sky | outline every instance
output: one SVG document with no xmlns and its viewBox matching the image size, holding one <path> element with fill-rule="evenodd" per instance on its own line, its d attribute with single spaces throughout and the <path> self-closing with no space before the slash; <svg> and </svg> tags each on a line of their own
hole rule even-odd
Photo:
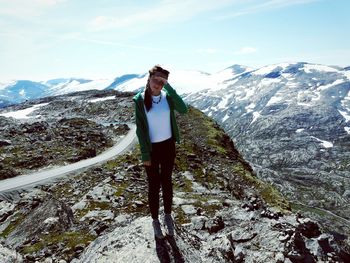
<svg viewBox="0 0 350 263">
<path fill-rule="evenodd" d="M 350 66 L 350 1 L 346 0 L 163 0 L 156 1 L 115 0 L 0 0 L 0 80 L 20 79 L 43 80 L 58 78 L 112 78 L 125 74 L 145 74 L 154 64 L 159 64 L 170 70 L 196 70 L 214 73 L 236 64 L 257 68 L 267 65 L 285 62 L 305 62 L 329 65 Z"/>
</svg>

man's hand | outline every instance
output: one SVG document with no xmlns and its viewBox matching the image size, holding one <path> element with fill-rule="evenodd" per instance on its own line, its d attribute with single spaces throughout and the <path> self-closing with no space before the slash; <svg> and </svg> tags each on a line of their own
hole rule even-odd
<svg viewBox="0 0 350 263">
<path fill-rule="evenodd" d="M 143 164 L 146 166 L 151 166 L 151 162 L 149 159 L 148 161 L 144 161 Z"/>
</svg>

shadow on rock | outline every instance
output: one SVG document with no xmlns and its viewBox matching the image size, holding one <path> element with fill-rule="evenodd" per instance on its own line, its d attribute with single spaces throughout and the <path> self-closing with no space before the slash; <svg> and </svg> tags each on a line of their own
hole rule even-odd
<svg viewBox="0 0 350 263">
<path fill-rule="evenodd" d="M 176 243 L 174 236 L 168 236 L 167 234 L 166 238 L 171 247 L 172 257 L 173 255 L 174 261 L 176 263 L 183 263 L 185 262 L 180 250 L 179 249 Z"/>
<path fill-rule="evenodd" d="M 155 235 L 156 248 L 156 252 L 159 259 L 161 263 L 170 263 L 170 259 L 169 252 L 170 249 L 168 244 L 166 243 L 165 238 L 157 238 Z"/>
</svg>

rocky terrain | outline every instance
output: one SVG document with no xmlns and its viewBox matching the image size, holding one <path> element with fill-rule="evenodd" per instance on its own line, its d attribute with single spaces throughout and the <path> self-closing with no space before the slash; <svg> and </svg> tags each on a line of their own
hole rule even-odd
<svg viewBox="0 0 350 263">
<path fill-rule="evenodd" d="M 348 67 L 329 66 L 302 62 L 269 65 L 256 69 L 240 65 L 234 65 L 223 70 L 212 74 L 200 71 L 175 70 L 170 73 L 170 83 L 187 102 L 199 109 L 218 123 L 234 141 L 237 148 L 252 166 L 262 180 L 272 183 L 292 201 L 291 206 L 303 211 L 327 226 L 336 227 L 338 232 L 350 234 L 349 228 L 350 222 L 350 189 L 349 139 L 350 135 L 350 71 Z M 0 83 L 0 107 L 10 104 L 45 96 L 63 94 L 73 91 L 95 89 L 102 90 L 137 91 L 145 85 L 148 75 L 144 74 L 129 74 L 110 79 L 97 79 L 59 78 L 46 81 L 37 81 L 19 80 Z M 19 167 L 13 168 L 15 156 L 8 152 L 5 169 L 0 167 L 7 177 L 15 175 L 23 169 Z M 75 148 L 71 147 L 67 154 L 77 159 L 94 154 L 93 150 L 95 142 L 73 153 Z M 113 136 L 104 133 L 100 140 L 106 140 L 108 144 Z M 84 107 L 75 107 L 74 115 L 83 111 Z M 32 156 L 25 156 L 25 165 L 29 165 Z M 8 144 L 11 139 L 0 141 L 0 145 Z M 48 164 L 53 162 L 49 159 L 41 162 Z M 70 106 L 65 101 L 68 113 Z M 59 130 L 60 124 L 53 128 Z M 0 118 L 0 122 L 8 121 Z M 93 130 L 100 132 L 98 128 Z M 58 146 L 57 152 L 61 151 Z M 53 122 L 57 122 L 57 117 Z"/>
<path fill-rule="evenodd" d="M 241 156 L 230 139 L 217 124 L 198 110 L 191 107 L 188 115 L 177 115 L 182 141 L 177 147 L 177 153 L 173 175 L 174 193 L 173 212 L 176 224 L 175 242 L 181 253 L 176 262 L 347 262 L 350 256 L 347 236 L 332 234 L 316 222 L 307 218 L 301 213 L 292 213 L 290 203 L 271 185 L 260 180 L 250 166 Z M 140 157 L 139 146 L 135 145 L 129 152 L 105 163 L 73 174 L 67 178 L 31 189 L 4 194 L 0 203 L 0 262 L 154 262 L 164 262 L 157 252 L 157 244 L 154 240 L 147 203 L 147 181 Z M 121 103 L 109 103 L 106 99 L 99 107 L 106 110 L 88 112 L 86 107 L 77 107 L 83 114 L 79 115 L 80 121 L 102 120 L 108 122 L 117 119 L 127 122 L 134 122 L 131 94 L 120 95 Z M 50 118 L 55 119 L 55 114 L 59 114 L 58 110 L 49 111 L 46 107 L 51 103 L 41 109 L 41 115 L 47 114 L 43 121 L 50 123 Z M 71 114 L 72 109 L 67 106 L 60 118 L 77 117 Z M 122 107 L 117 114 L 112 116 L 118 109 L 105 112 L 112 104 Z M 111 96 L 101 91 L 100 97 Z M 94 97 L 100 93 L 93 91 Z M 82 96 L 90 96 L 88 91 Z M 67 96 L 67 101 L 71 100 L 72 96 Z"/>
<path fill-rule="evenodd" d="M 11 112 L 24 112 L 34 108 L 29 115 L 12 118 L 0 116 L 0 179 L 4 179 L 45 167 L 70 163 L 95 156 L 114 144 L 128 129 L 126 123 L 133 109 L 131 104 L 126 102 L 126 95 L 122 95 L 115 91 L 102 92 L 90 91 L 77 94 L 71 94 L 66 97 L 50 97 L 36 100 L 5 108 L 0 112 L 11 117 Z M 104 100 L 100 100 L 99 96 L 104 96 Z"/>
<path fill-rule="evenodd" d="M 186 101 L 217 121 L 220 126 L 228 133 L 243 156 L 254 168 L 260 178 L 267 182 L 271 182 L 285 195 L 292 201 L 292 207 L 302 210 L 323 223 L 332 227 L 336 227 L 339 232 L 350 234 L 349 226 L 350 222 L 350 123 L 350 73 L 347 68 L 343 68 L 299 62 L 271 65 L 237 75 L 225 80 L 226 87 L 218 89 L 208 89 L 185 96 Z"/>
</svg>

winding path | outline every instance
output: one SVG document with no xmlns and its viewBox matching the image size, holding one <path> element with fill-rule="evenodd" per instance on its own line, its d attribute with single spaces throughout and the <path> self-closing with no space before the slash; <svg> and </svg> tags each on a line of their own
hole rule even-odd
<svg viewBox="0 0 350 263">
<path fill-rule="evenodd" d="M 132 147 L 136 141 L 136 125 L 132 124 L 129 124 L 130 129 L 128 133 L 115 145 L 104 152 L 92 158 L 83 160 L 64 166 L 53 168 L 19 176 L 3 180 L 0 181 L 0 193 L 9 192 L 13 190 L 25 188 L 29 186 L 34 186 L 58 177 L 66 175 L 77 170 L 95 165 L 95 164 L 103 162 L 123 153 Z"/>
</svg>

